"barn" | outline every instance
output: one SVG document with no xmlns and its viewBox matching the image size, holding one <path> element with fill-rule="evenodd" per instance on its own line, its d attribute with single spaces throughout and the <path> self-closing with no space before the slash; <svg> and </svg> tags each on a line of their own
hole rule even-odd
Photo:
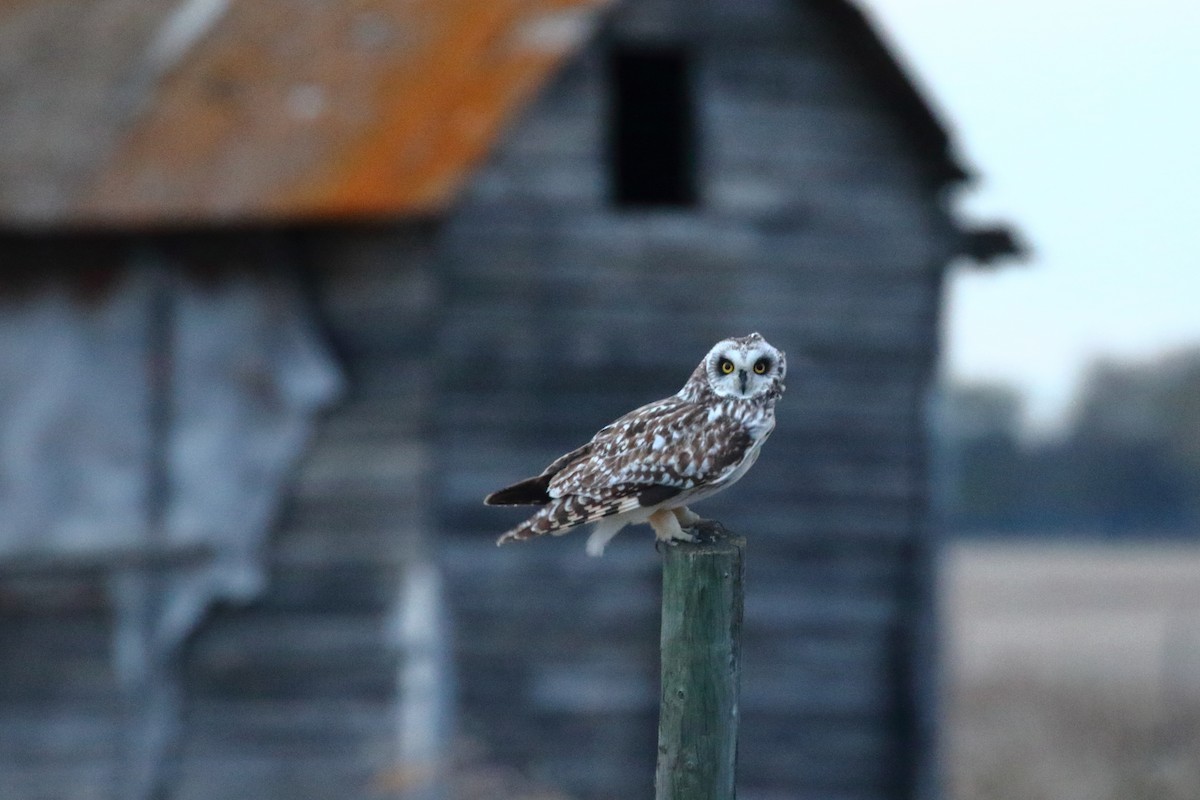
<svg viewBox="0 0 1200 800">
<path fill-rule="evenodd" d="M 655 752 L 659 561 L 645 532 L 623 532 L 603 559 L 588 559 L 578 535 L 496 550 L 493 538 L 518 516 L 480 505 L 483 494 L 533 472 L 627 409 L 676 391 L 713 341 L 756 330 L 790 353 L 789 387 L 775 432 L 750 478 L 701 508 L 748 539 L 739 788 L 744 799 L 936 797 L 935 531 L 930 503 L 927 411 L 934 386 L 943 279 L 958 259 L 987 262 L 1015 251 L 1005 228 L 973 229 L 953 214 L 953 192 L 969 181 L 944 128 L 856 4 L 845 0 L 488 0 L 367 0 L 351 3 L 226 0 L 99 0 L 86 6 L 34 0 L 0 10 L 0 132 L 0 797 L 224 798 L 650 796 Z"/>
</svg>

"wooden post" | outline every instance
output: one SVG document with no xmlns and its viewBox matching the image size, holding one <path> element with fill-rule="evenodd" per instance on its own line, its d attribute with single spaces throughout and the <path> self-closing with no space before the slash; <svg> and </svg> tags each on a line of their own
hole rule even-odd
<svg viewBox="0 0 1200 800">
<path fill-rule="evenodd" d="M 655 800 L 734 800 L 740 668 L 740 635 L 743 612 L 743 564 L 744 538 L 722 533 L 707 541 L 669 546 L 664 554 L 661 644 L 661 696 Z"/>
</svg>

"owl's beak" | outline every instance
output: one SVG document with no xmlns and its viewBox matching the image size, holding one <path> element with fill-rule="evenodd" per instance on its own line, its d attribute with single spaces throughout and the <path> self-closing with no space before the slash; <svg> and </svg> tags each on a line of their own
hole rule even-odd
<svg viewBox="0 0 1200 800">
<path fill-rule="evenodd" d="M 748 377 L 747 373 L 744 369 L 739 371 L 739 376 L 740 390 L 743 395 L 746 393 Z"/>
</svg>

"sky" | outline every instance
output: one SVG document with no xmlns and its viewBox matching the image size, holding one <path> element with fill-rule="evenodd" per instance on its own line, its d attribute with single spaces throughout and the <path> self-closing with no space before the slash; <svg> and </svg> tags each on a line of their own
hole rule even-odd
<svg viewBox="0 0 1200 800">
<path fill-rule="evenodd" d="M 1196 240 L 1200 231 L 1200 0 L 859 0 L 952 134 L 959 159 L 980 177 L 957 200 L 964 218 L 1010 222 L 1032 249 L 1032 258 L 991 271 L 958 267 L 949 283 L 944 374 L 953 379 L 1005 382 L 1024 390 L 1031 431 L 1050 431 L 1069 415 L 1069 402 L 1088 364 L 1096 359 L 1141 360 L 1200 343 L 1200 262 Z"/>
</svg>

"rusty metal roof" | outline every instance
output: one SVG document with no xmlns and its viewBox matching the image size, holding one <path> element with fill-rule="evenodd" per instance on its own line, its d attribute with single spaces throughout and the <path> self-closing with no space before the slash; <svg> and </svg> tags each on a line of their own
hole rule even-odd
<svg viewBox="0 0 1200 800">
<path fill-rule="evenodd" d="M 94 0 L 81 6 L 68 0 L 16 0 L 0 10 L 0 226 L 119 226 L 428 215 L 442 210 L 513 114 L 545 80 L 557 63 L 585 40 L 603 0 L 174 0 Z"/>
</svg>

